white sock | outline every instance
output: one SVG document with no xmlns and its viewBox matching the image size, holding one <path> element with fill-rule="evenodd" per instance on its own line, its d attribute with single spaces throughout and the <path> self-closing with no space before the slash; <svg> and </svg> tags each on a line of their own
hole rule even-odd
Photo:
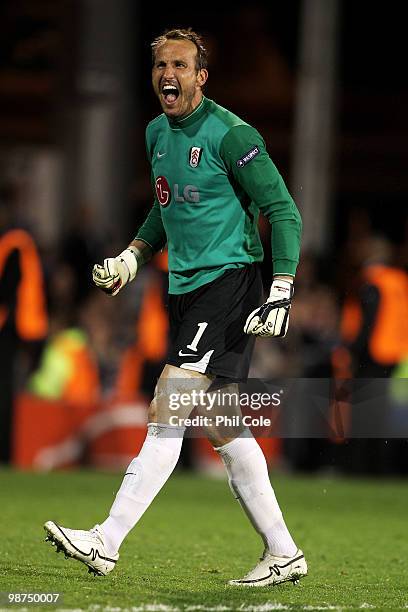
<svg viewBox="0 0 408 612">
<path fill-rule="evenodd" d="M 149 423 L 148 428 L 148 433 L 139 454 L 129 465 L 108 517 L 101 525 L 106 541 L 108 554 L 113 555 L 117 553 L 122 542 L 141 517 L 170 476 L 176 465 L 180 454 L 185 428 L 161 424 Z"/>
<path fill-rule="evenodd" d="M 241 505 L 255 528 L 262 537 L 266 548 L 272 555 L 293 557 L 298 549 L 287 528 L 270 481 L 265 457 L 260 447 L 250 432 L 246 431 L 235 439 L 221 447 L 214 449 L 219 453 L 228 473 L 230 486 L 234 495 Z"/>
</svg>

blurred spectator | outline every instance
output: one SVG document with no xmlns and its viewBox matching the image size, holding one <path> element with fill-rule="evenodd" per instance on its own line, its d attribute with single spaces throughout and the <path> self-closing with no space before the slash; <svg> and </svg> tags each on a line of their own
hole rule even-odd
<svg viewBox="0 0 408 612">
<path fill-rule="evenodd" d="M 356 244 L 354 248 L 357 284 L 357 290 L 354 295 L 348 296 L 343 307 L 341 329 L 342 338 L 348 345 L 352 355 L 354 364 L 354 375 L 358 377 L 388 377 L 394 368 L 408 353 L 408 276 L 405 271 L 392 265 L 392 248 L 390 243 L 382 237 L 370 237 Z"/>
<path fill-rule="evenodd" d="M 100 398 L 99 373 L 86 331 L 75 325 L 66 326 L 66 322 L 62 316 L 53 318 L 52 323 L 51 333 L 43 352 L 39 366 L 29 379 L 27 387 L 30 392 L 37 396 L 45 399 L 60 400 L 72 407 L 83 407 L 94 406 Z"/>
<path fill-rule="evenodd" d="M 332 352 L 338 341 L 338 312 L 335 293 L 329 286 L 321 285 L 313 289 L 300 292 L 293 314 L 293 318 L 298 336 L 298 347 L 300 362 L 300 375 L 306 378 L 325 377 L 330 377 L 332 372 L 331 358 Z"/>
<path fill-rule="evenodd" d="M 50 333 L 38 367 L 29 378 L 25 393 L 18 398 L 17 407 L 16 457 L 17 465 L 45 469 L 86 463 L 92 418 L 103 410 L 103 392 L 107 387 L 110 393 L 118 355 L 111 336 L 111 326 L 104 312 L 104 305 L 111 302 L 95 292 L 78 308 L 72 299 L 72 288 L 75 283 L 74 274 L 69 266 L 62 264 L 57 266 L 50 278 Z M 41 432 L 36 431 L 36 441 L 27 440 L 27 432 L 34 413 L 43 421 Z"/>
<path fill-rule="evenodd" d="M 27 231 L 13 226 L 13 206 L 16 196 L 16 187 L 10 183 L 0 188 L 0 462 L 9 463 L 11 456 L 11 430 L 12 426 L 16 362 L 19 356 L 19 348 L 24 348 L 29 357 L 28 369 L 33 367 L 40 354 L 42 343 L 48 331 L 48 322 L 41 264 L 35 243 Z"/>
<path fill-rule="evenodd" d="M 124 352 L 121 358 L 116 392 L 124 400 L 134 399 L 140 394 L 150 397 L 154 392 L 157 381 L 166 362 L 167 353 L 169 348 L 167 302 L 168 274 L 167 251 L 156 254 L 145 271 L 146 275 L 140 306 L 136 323 L 133 327 L 135 334 L 135 340 Z"/>
<path fill-rule="evenodd" d="M 73 285 L 73 298 L 75 303 L 79 304 L 85 301 L 89 295 L 92 288 L 91 277 L 92 267 L 95 261 L 99 261 L 103 255 L 102 246 L 98 239 L 94 228 L 96 223 L 90 206 L 82 205 L 78 210 L 74 216 L 71 224 L 64 236 L 61 247 L 61 259 L 71 268 L 75 281 Z"/>
<path fill-rule="evenodd" d="M 321 280 L 322 275 L 319 261 L 312 253 L 303 253 L 298 268 L 295 287 L 296 298 L 293 302 L 291 310 L 291 331 L 288 335 L 288 340 L 292 345 L 292 359 L 296 359 L 296 375 L 306 378 L 330 377 L 332 373 L 331 355 L 333 350 L 339 341 L 338 328 L 339 316 L 338 299 L 335 290 Z"/>
<path fill-rule="evenodd" d="M 339 314 L 338 301 L 335 291 L 321 280 L 322 274 L 320 263 L 312 253 L 303 253 L 299 264 L 295 287 L 296 298 L 291 309 L 291 328 L 287 338 L 292 355 L 291 360 L 296 366 L 295 371 L 298 378 L 297 385 L 303 392 L 297 396 L 299 400 L 286 407 L 286 418 L 293 423 L 289 438 L 284 441 L 285 454 L 291 466 L 298 470 L 316 470 L 331 464 L 332 460 L 331 444 L 324 437 L 329 435 L 329 411 L 316 414 L 313 410 L 313 400 L 320 385 L 323 394 L 328 387 L 323 380 L 321 384 L 314 379 L 329 380 L 333 375 L 332 356 L 339 342 L 338 328 Z"/>
<path fill-rule="evenodd" d="M 108 396 L 112 395 L 114 389 L 121 352 L 122 347 L 115 341 L 118 335 L 117 331 L 120 323 L 121 313 L 114 301 L 101 293 L 93 292 L 82 306 L 80 311 L 79 320 L 79 324 L 87 333 L 89 341 L 99 372 L 100 388 L 101 396 Z"/>
<path fill-rule="evenodd" d="M 392 246 L 384 237 L 372 236 L 364 239 L 354 245 L 355 287 L 353 292 L 348 295 L 343 308 L 341 324 L 341 335 L 351 354 L 354 377 L 358 379 L 381 379 L 390 377 L 399 365 L 408 356 L 408 275 L 404 270 L 392 264 L 393 254 Z M 349 446 L 349 461 L 345 469 L 365 473 L 383 473 L 400 471 L 401 450 L 405 455 L 406 451 L 403 441 L 373 438 L 367 433 L 368 439 L 359 438 L 351 440 Z M 391 401 L 388 405 L 384 399 L 381 414 L 375 414 L 373 409 L 370 418 L 378 422 L 377 428 L 386 437 L 392 417 Z M 387 389 L 385 385 L 380 387 L 384 396 Z M 353 422 L 357 417 L 357 413 L 353 410 Z"/>
</svg>

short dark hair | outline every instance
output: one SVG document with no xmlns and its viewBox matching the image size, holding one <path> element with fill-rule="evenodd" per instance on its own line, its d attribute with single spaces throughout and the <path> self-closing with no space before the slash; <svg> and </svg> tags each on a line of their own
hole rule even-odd
<svg viewBox="0 0 408 612">
<path fill-rule="evenodd" d="M 194 43 L 197 50 L 196 63 L 196 67 L 197 71 L 204 68 L 207 68 L 208 64 L 208 52 L 204 45 L 202 36 L 194 31 L 190 28 L 185 29 L 181 28 L 175 28 L 173 29 L 167 30 L 161 35 L 155 38 L 151 44 L 152 54 L 152 60 L 154 64 L 157 47 L 158 48 L 162 44 L 168 40 L 188 40 Z"/>
</svg>

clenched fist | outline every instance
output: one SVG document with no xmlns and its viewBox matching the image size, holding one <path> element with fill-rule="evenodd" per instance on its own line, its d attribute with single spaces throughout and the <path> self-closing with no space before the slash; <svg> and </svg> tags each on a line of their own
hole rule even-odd
<svg viewBox="0 0 408 612">
<path fill-rule="evenodd" d="M 267 337 L 284 337 L 287 332 L 289 321 L 289 311 L 294 290 L 292 282 L 280 279 L 275 279 L 272 284 L 270 294 L 265 304 L 253 311 L 248 317 L 244 329 L 244 333 Z"/>
<path fill-rule="evenodd" d="M 103 265 L 95 264 L 92 273 L 93 283 L 109 295 L 114 296 L 129 282 L 135 278 L 137 272 L 138 266 L 134 247 L 129 247 L 118 256 L 114 258 L 109 258 L 105 259 Z"/>
</svg>

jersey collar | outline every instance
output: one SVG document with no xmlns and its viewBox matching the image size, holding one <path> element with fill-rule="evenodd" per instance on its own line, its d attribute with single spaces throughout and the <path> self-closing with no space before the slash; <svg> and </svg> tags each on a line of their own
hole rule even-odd
<svg viewBox="0 0 408 612">
<path fill-rule="evenodd" d="M 182 129 L 191 125 L 198 121 L 205 113 L 207 109 L 209 101 L 204 95 L 200 103 L 190 114 L 185 117 L 181 119 L 172 119 L 168 117 L 169 126 L 173 129 Z"/>
</svg>

